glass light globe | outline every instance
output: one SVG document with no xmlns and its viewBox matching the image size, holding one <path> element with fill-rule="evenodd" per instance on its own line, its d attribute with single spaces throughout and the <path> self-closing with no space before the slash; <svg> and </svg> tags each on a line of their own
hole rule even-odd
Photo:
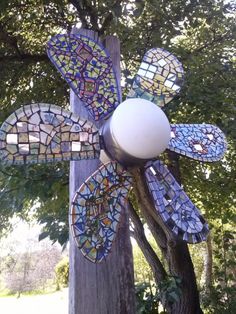
<svg viewBox="0 0 236 314">
<path fill-rule="evenodd" d="M 110 126 L 110 130 L 115 141 L 124 152 L 136 158 L 146 159 L 150 159 L 155 157 L 162 153 L 167 147 L 170 140 L 170 124 L 164 112 L 155 104 L 147 100 L 139 98 L 127 99 L 117 107 L 111 118 Z"/>
</svg>

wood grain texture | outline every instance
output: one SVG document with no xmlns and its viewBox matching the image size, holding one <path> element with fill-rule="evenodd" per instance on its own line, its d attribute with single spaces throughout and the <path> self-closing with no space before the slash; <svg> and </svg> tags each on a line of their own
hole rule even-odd
<svg viewBox="0 0 236 314">
<path fill-rule="evenodd" d="M 132 251 L 129 233 L 129 224 L 127 210 L 124 210 L 121 221 L 111 253 L 106 260 L 99 264 L 94 264 L 85 259 L 76 246 L 74 240 L 70 237 L 70 266 L 69 301 L 69 314 L 135 314 L 135 308 L 133 266 Z M 100 163 L 100 160 L 84 160 L 77 162 L 71 162 L 70 167 L 70 201 L 75 191 L 97 168 Z M 120 81 L 120 51 L 119 42 L 117 38 L 109 36 L 104 43 L 112 58 L 119 83 Z M 87 118 L 99 127 L 99 123 L 95 123 L 89 115 L 87 111 L 76 95 L 71 90 L 71 111 L 78 113 L 82 118 Z M 96 40 L 98 39 L 97 34 L 91 31 L 85 30 L 80 30 L 79 33 L 90 37 Z M 73 33 L 79 32 L 74 28 Z"/>
</svg>

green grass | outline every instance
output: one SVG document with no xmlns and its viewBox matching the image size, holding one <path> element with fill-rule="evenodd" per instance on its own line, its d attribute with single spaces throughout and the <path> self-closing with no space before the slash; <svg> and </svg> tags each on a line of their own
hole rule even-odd
<svg viewBox="0 0 236 314">
<path fill-rule="evenodd" d="M 51 294 L 57 292 L 58 290 L 56 285 L 53 285 L 51 286 L 41 290 L 36 290 L 24 292 L 20 293 L 21 296 L 29 296 L 42 295 Z M 0 291 L 0 297 L 16 297 L 18 294 L 18 292 L 11 292 L 11 291 L 7 289 L 3 289 L 1 290 Z"/>
<path fill-rule="evenodd" d="M 0 289 L 0 297 L 8 297 L 12 296 L 12 292 L 11 294 L 10 290 L 6 289 L 2 289 L 1 291 Z"/>
</svg>

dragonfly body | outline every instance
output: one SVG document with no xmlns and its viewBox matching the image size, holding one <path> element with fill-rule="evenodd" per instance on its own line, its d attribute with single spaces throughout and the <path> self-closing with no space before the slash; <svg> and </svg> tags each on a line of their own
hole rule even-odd
<svg viewBox="0 0 236 314">
<path fill-rule="evenodd" d="M 0 128 L 0 159 L 3 164 L 10 165 L 99 158 L 104 150 L 110 161 L 100 166 L 81 186 L 76 192 L 71 206 L 70 219 L 72 233 L 78 246 L 85 257 L 92 262 L 100 262 L 106 258 L 110 251 L 114 240 L 122 210 L 126 206 L 130 190 L 133 182 L 131 174 L 127 171 L 127 166 L 144 166 L 146 180 L 155 209 L 167 227 L 180 239 L 189 243 L 196 243 L 205 240 L 209 231 L 208 225 L 199 211 L 176 181 L 167 168 L 157 157 L 167 148 L 179 154 L 199 161 L 212 162 L 222 158 L 226 150 L 226 140 L 221 130 L 215 126 L 207 124 L 170 124 L 162 108 L 178 94 L 183 83 L 183 68 L 179 60 L 172 53 L 160 48 L 153 48 L 145 54 L 126 101 L 122 102 L 119 86 L 110 56 L 102 45 L 85 36 L 60 34 L 53 37 L 49 40 L 47 47 L 49 58 L 88 110 L 93 120 L 102 120 L 102 127 L 99 131 L 94 124 L 58 106 L 46 104 L 33 104 L 22 107 L 9 116 Z"/>
</svg>

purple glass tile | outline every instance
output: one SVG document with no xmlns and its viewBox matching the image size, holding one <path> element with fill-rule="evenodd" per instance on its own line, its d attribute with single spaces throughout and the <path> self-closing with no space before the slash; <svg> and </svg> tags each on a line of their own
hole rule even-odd
<svg viewBox="0 0 236 314">
<path fill-rule="evenodd" d="M 209 229 L 207 224 L 200 212 L 197 208 L 191 201 L 164 164 L 160 160 L 147 162 L 145 173 L 149 189 L 154 201 L 155 208 L 165 223 L 177 236 L 190 243 L 195 243 L 200 242 L 206 239 Z"/>
<path fill-rule="evenodd" d="M 71 213 L 71 227 L 75 240 L 83 255 L 89 260 L 93 262 L 100 262 L 105 259 L 111 250 L 112 245 L 117 230 L 122 208 L 126 205 L 128 192 L 131 186 L 132 179 L 129 173 L 121 166 L 115 162 L 111 162 L 101 166 L 92 176 L 91 175 L 81 187 L 76 192 L 72 202 Z"/>
<path fill-rule="evenodd" d="M 202 161 L 211 162 L 216 161 L 222 158 L 227 148 L 227 145 L 225 137 L 222 131 L 218 127 L 208 124 L 171 124 L 171 139 L 167 148 L 185 156 L 198 160 Z"/>
</svg>

